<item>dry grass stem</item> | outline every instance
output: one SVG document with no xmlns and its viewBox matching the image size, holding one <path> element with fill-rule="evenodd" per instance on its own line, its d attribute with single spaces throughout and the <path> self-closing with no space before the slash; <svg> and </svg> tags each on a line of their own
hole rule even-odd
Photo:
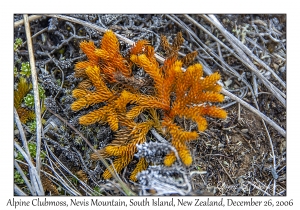
<svg viewBox="0 0 300 210">
<path fill-rule="evenodd" d="M 28 158 L 28 156 L 22 148 L 15 142 L 14 141 L 14 145 L 16 148 L 22 155 L 26 161 L 29 165 L 30 179 L 32 184 L 32 188 L 34 192 L 34 196 L 35 195 L 43 196 L 44 194 L 43 187 L 40 178 L 40 176 L 37 171 L 36 168 L 31 161 L 30 155 Z"/>
<path fill-rule="evenodd" d="M 250 50 L 245 47 L 244 46 L 238 39 L 231 34 L 225 29 L 224 28 L 215 17 L 214 15 L 209 15 L 210 19 L 205 15 L 202 16 L 211 23 L 215 25 L 223 34 L 231 44 L 238 54 L 243 60 L 240 60 L 250 69 L 255 72 L 255 73 L 275 96 L 284 106 L 286 106 L 286 102 L 284 98 L 286 98 L 285 94 L 277 88 L 271 83 L 259 72 L 257 68 L 249 59 L 246 55 L 245 52 L 250 52 L 254 59 L 255 59 L 262 65 L 270 71 L 271 71 L 273 75 L 283 86 L 284 87 L 286 87 L 285 83 L 275 74 L 273 70 L 272 70 L 268 67 L 259 59 L 255 56 L 253 54 Z"/>
<path fill-rule="evenodd" d="M 36 156 L 36 165 L 37 173 L 40 174 L 41 160 L 40 161 L 41 149 L 41 134 L 42 129 L 41 114 L 41 110 L 39 92 L 38 84 L 37 75 L 35 64 L 35 60 L 34 55 L 32 43 L 30 28 L 28 17 L 28 15 L 24 15 L 24 20 L 26 33 L 28 50 L 29 54 L 29 58 L 31 70 L 32 80 L 34 95 L 35 112 L 36 118 L 36 149 L 37 147 Z"/>
<path fill-rule="evenodd" d="M 31 15 L 28 19 L 29 22 L 36 20 L 42 17 L 42 15 Z M 24 24 L 24 19 L 21 19 L 21 20 L 14 22 L 14 28 L 20 27 L 19 26 Z"/>
</svg>

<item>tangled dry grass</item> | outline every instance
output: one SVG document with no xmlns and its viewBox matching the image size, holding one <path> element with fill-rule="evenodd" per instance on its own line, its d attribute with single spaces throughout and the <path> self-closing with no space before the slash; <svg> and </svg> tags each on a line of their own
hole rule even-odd
<svg viewBox="0 0 300 210">
<path fill-rule="evenodd" d="M 14 111 L 15 121 L 15 182 L 14 189 L 16 195 L 215 195 L 282 196 L 286 195 L 286 40 L 286 15 L 195 15 L 98 15 L 35 15 L 29 16 L 15 15 L 14 32 L 14 39 L 21 38 L 24 42 L 14 51 L 15 77 L 15 89 L 22 76 L 22 63 L 30 61 L 31 73 L 27 80 L 32 83 L 36 117 L 34 127 L 32 122 L 21 122 L 18 111 Z M 162 33 L 171 41 L 180 30 L 185 40 L 179 54 L 184 55 L 194 51 L 199 52 L 196 60 L 202 64 L 207 75 L 217 71 L 222 75 L 222 92 L 226 97 L 221 105 L 229 114 L 226 120 L 209 119 L 208 130 L 199 133 L 199 139 L 188 144 L 194 160 L 192 166 L 186 167 L 179 162 L 171 167 L 164 167 L 160 162 L 165 150 L 175 150 L 165 138 L 152 129 L 147 138 L 149 142 L 138 146 L 138 155 L 143 155 L 157 163 L 138 175 L 137 183 L 128 180 L 136 160 L 119 175 L 115 174 L 111 180 L 104 180 L 101 176 L 112 160 L 92 161 L 90 157 L 92 152 L 109 144 L 113 138 L 114 132 L 106 125 L 83 126 L 78 123 L 78 118 L 92 110 L 88 109 L 75 114 L 70 107 L 74 99 L 71 94 L 79 82 L 74 76 L 74 64 L 85 59 L 84 55 L 79 49 L 79 43 L 83 40 L 93 40 L 97 46 L 106 29 L 112 30 L 117 34 L 123 54 L 137 40 L 146 39 L 154 46 L 157 60 L 162 63 L 165 57 L 159 45 Z M 196 124 L 182 118 L 180 124 L 187 130 L 193 129 Z M 41 99 L 37 95 L 39 85 L 44 89 L 45 98 Z M 145 72 L 139 71 L 137 77 L 146 78 Z M 20 106 L 33 110 L 23 101 Z M 156 139 L 158 143 L 152 143 L 150 139 Z"/>
</svg>

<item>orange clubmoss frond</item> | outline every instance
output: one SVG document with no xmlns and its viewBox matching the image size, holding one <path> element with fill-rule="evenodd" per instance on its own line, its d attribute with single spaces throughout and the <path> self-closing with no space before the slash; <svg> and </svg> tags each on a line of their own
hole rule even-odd
<svg viewBox="0 0 300 210">
<path fill-rule="evenodd" d="M 192 157 L 189 151 L 189 150 L 185 144 L 185 143 L 174 138 L 172 139 L 172 143 L 175 148 L 178 152 L 178 154 L 183 163 L 187 166 L 191 165 L 192 161 Z M 169 165 L 169 166 L 173 164 L 175 160 L 175 154 L 176 153 L 172 152 L 171 153 L 167 155 L 165 161 L 163 161 Z"/>
<path fill-rule="evenodd" d="M 175 76 L 177 72 L 175 70 L 175 65 L 179 66 L 180 68 L 181 62 L 175 62 L 177 61 L 173 58 L 169 58 L 167 59 L 166 59 L 162 67 L 161 66 L 161 71 L 164 76 L 164 77 L 166 80 L 170 78 L 171 77 L 174 81 Z M 177 66 L 176 69 L 178 68 Z"/>
<path fill-rule="evenodd" d="M 147 108 L 148 107 L 142 106 L 136 106 L 134 107 L 130 110 L 127 112 L 126 116 L 128 119 L 132 119 L 136 118 L 139 114 Z"/>
<path fill-rule="evenodd" d="M 177 116 L 181 117 L 185 117 L 192 120 L 197 123 L 198 129 L 200 131 L 204 131 L 207 127 L 207 122 L 205 118 L 201 116 L 204 115 L 204 110 L 203 108 L 203 112 L 200 112 L 201 107 L 183 107 L 177 106 L 175 105 L 173 109 L 171 111 L 170 116 L 174 116 L 173 117 Z"/>
<path fill-rule="evenodd" d="M 224 99 L 224 95 L 220 94 L 221 93 L 209 92 L 203 92 L 200 94 L 194 95 L 194 96 L 189 99 L 191 99 L 190 102 L 192 103 L 196 103 L 196 104 L 205 102 L 209 101 L 207 102 L 222 102 Z"/>
<path fill-rule="evenodd" d="M 106 111 L 108 111 L 104 108 L 106 107 L 102 107 L 87 114 L 79 118 L 79 123 L 82 125 L 89 125 L 93 124 L 97 122 L 105 122 L 107 118 Z M 72 108 L 73 110 L 73 107 Z"/>
<path fill-rule="evenodd" d="M 198 136 L 197 132 L 191 132 L 183 130 L 182 128 L 171 121 L 171 119 L 166 118 L 163 122 L 163 126 L 166 126 L 167 130 L 168 130 L 172 137 L 172 144 L 178 152 L 179 156 L 184 164 L 189 166 L 192 162 L 192 158 L 188 149 L 185 144 L 185 142 L 197 139 L 199 137 Z M 174 152 L 170 152 L 166 157 L 164 161 L 164 165 L 168 166 L 172 165 L 176 159 Z"/>
<path fill-rule="evenodd" d="M 145 54 L 144 54 L 137 56 L 132 54 L 130 58 L 132 62 L 133 62 L 139 66 L 140 66 L 144 69 L 146 73 L 148 73 L 155 82 L 158 85 L 156 86 L 162 87 L 163 81 L 162 75 L 160 70 L 157 67 L 157 66 L 150 61 Z"/>
<path fill-rule="evenodd" d="M 164 163 L 165 166 L 170 166 L 176 161 L 176 157 L 174 152 L 171 152 L 169 153 L 165 156 Z"/>
<path fill-rule="evenodd" d="M 175 138 L 174 142 L 175 141 L 181 142 L 179 141 L 185 142 L 197 139 L 198 137 L 198 136 L 197 132 L 193 131 L 193 132 L 183 130 L 182 128 L 174 124 L 168 126 L 169 131 L 173 138 L 174 140 Z"/>
<path fill-rule="evenodd" d="M 153 126 L 154 122 L 150 120 L 144 122 L 137 124 L 137 125 L 132 131 L 130 134 L 131 135 L 130 142 L 131 143 L 135 144 L 133 145 L 140 144 L 141 144 L 145 142 L 146 140 L 146 135 L 151 128 Z"/>
<path fill-rule="evenodd" d="M 100 58 L 106 61 L 110 60 L 111 58 L 115 56 L 115 53 L 112 53 L 107 51 L 103 49 L 96 49 L 95 52 L 96 55 Z"/>
<path fill-rule="evenodd" d="M 203 68 L 201 64 L 197 63 L 197 64 L 192 65 L 187 68 L 186 70 L 186 74 L 188 74 L 192 76 L 197 80 L 199 80 L 203 75 Z"/>
<path fill-rule="evenodd" d="M 182 45 L 184 41 L 183 36 L 182 38 L 182 33 L 180 32 L 178 32 L 174 40 L 173 39 L 172 47 L 172 51 L 173 49 L 174 53 L 177 53 Z"/>
<path fill-rule="evenodd" d="M 123 133 L 125 134 L 124 136 L 118 135 L 119 136 L 116 135 L 116 139 L 113 140 L 111 144 L 112 145 L 116 146 L 123 145 L 128 146 L 126 147 L 133 149 L 130 151 L 136 151 L 136 149 L 135 145 L 144 143 L 146 140 L 146 135 L 151 128 L 154 122 L 151 120 L 136 124 L 135 125 L 127 136 L 128 130 L 124 130 L 123 132 L 119 133 L 119 130 L 118 132 L 119 134 Z M 119 139 L 117 139 L 118 136 Z"/>
<path fill-rule="evenodd" d="M 162 133 L 163 128 L 162 127 L 159 114 L 157 113 L 156 109 L 151 108 L 147 111 L 149 111 L 150 117 L 153 122 L 153 127 L 160 133 Z"/>
<path fill-rule="evenodd" d="M 156 59 L 155 54 L 155 52 L 154 47 L 153 47 L 149 45 L 148 45 L 144 48 L 146 48 L 145 50 L 145 54 L 146 56 L 152 64 L 156 66 L 156 68 L 159 68 L 159 64 Z M 160 72 L 160 69 L 159 70 Z"/>
<path fill-rule="evenodd" d="M 108 106 L 103 106 L 105 107 L 100 108 L 85 115 L 79 118 L 79 123 L 82 125 L 90 125 L 96 123 L 96 122 L 103 123 L 107 122 L 111 127 L 112 130 L 116 131 L 118 128 L 118 119 L 117 114 L 114 110 L 114 109 Z"/>
<path fill-rule="evenodd" d="M 78 84 L 77 88 L 80 89 L 84 89 L 82 90 L 86 89 L 90 89 L 92 86 L 91 80 L 87 79 L 86 79 L 82 81 Z"/>
<path fill-rule="evenodd" d="M 191 85 L 184 83 L 184 77 L 181 78 L 177 77 L 175 88 L 176 92 L 176 98 L 173 104 L 174 104 L 172 108 L 172 109 L 177 106 L 176 105 L 180 106 L 184 106 L 188 104 L 186 100 L 187 92 L 187 90 Z M 188 81 L 188 78 L 187 79 Z"/>
<path fill-rule="evenodd" d="M 130 179 L 133 181 L 137 181 L 137 178 L 136 177 L 138 173 L 142 171 L 147 169 L 148 165 L 147 160 L 146 162 L 145 158 L 141 158 L 137 164 L 135 169 L 134 170 L 131 174 Z"/>
<path fill-rule="evenodd" d="M 113 131 L 117 131 L 119 126 L 118 124 L 119 122 L 118 115 L 116 111 L 113 109 L 111 107 L 107 113 L 107 122 Z"/>
<path fill-rule="evenodd" d="M 96 65 L 97 65 L 99 61 L 99 57 L 95 55 L 94 50 L 95 52 L 96 47 L 97 46 L 95 46 L 93 41 L 84 41 L 80 43 L 80 47 L 82 51 L 86 54 L 87 57 L 89 62 L 90 62 L 91 66 Z"/>
<path fill-rule="evenodd" d="M 167 39 L 167 37 L 163 35 L 161 35 L 161 40 L 160 44 L 165 52 L 167 53 L 168 56 L 171 51 L 171 46 Z"/>
<path fill-rule="evenodd" d="M 113 66 L 118 70 L 126 77 L 131 77 L 132 75 L 131 67 L 130 69 L 127 61 L 128 60 L 123 59 L 123 58 L 119 53 L 119 56 L 113 59 L 115 60 L 115 61 Z"/>
<path fill-rule="evenodd" d="M 105 79 L 112 83 L 114 83 L 118 81 L 115 78 L 116 72 L 115 68 L 113 68 L 109 66 L 104 66 L 102 69 L 104 76 Z"/>
<path fill-rule="evenodd" d="M 114 96 L 114 95 L 106 85 L 102 79 L 100 73 L 100 68 L 97 66 L 90 66 L 86 69 L 86 73 L 89 78 L 91 82 L 96 88 L 96 92 L 93 92 L 88 90 L 76 89 L 72 92 L 74 98 L 79 98 L 71 105 L 71 109 L 75 111 L 85 108 L 92 105 L 106 101 Z"/>
<path fill-rule="evenodd" d="M 204 78 L 199 77 L 202 73 L 202 68 L 196 67 L 198 66 L 192 66 L 194 67 L 189 67 L 185 73 L 185 74 L 189 75 L 188 78 L 193 78 L 192 84 L 184 98 L 184 103 L 188 104 L 187 105 L 203 103 L 208 101 L 211 102 L 221 102 L 224 100 L 224 96 L 218 92 L 221 90 L 221 86 L 215 83 L 220 79 L 220 75 L 217 73 L 215 73 L 211 75 Z"/>
<path fill-rule="evenodd" d="M 211 87 L 215 85 L 218 80 L 220 80 L 220 76 L 221 77 L 219 73 L 217 72 L 214 73 L 206 77 L 202 80 L 200 82 L 201 88 L 202 90 L 206 90 L 206 89 Z"/>
<path fill-rule="evenodd" d="M 81 89 L 75 89 L 73 92 L 73 96 L 82 96 L 82 97 L 78 99 L 74 102 L 71 105 L 71 109 L 74 111 L 78 111 L 84 108 L 86 108 L 92 105 L 106 101 L 112 97 L 112 96 L 106 94 L 101 92 L 94 92 L 85 90 L 85 91 L 87 94 L 83 96 L 82 95 L 84 90 L 82 92 Z"/>
<path fill-rule="evenodd" d="M 109 70 L 113 70 L 115 72 L 120 71 L 118 72 L 122 72 L 123 75 L 127 77 L 130 77 L 131 75 L 131 69 L 125 64 L 127 64 L 127 60 L 123 58 L 121 54 L 118 52 L 107 51 L 102 49 L 96 49 L 94 53 L 102 59 L 103 59 L 104 63 L 102 64 L 103 68 L 112 68 Z M 115 62 L 110 62 L 112 60 Z"/>
<path fill-rule="evenodd" d="M 130 154 L 136 152 L 131 150 L 134 150 L 134 146 L 130 145 L 126 144 L 128 145 L 112 145 L 114 146 L 109 145 L 105 147 L 105 152 L 106 156 L 117 156 L 115 157 L 121 156 L 119 157 L 126 156 L 130 156 Z"/>
<path fill-rule="evenodd" d="M 162 102 L 164 104 L 169 106 L 169 108 L 168 108 L 164 110 L 168 110 L 170 107 L 170 104 L 171 98 L 170 98 L 172 90 L 175 85 L 174 83 L 175 79 L 175 75 L 174 74 L 170 74 L 169 77 L 167 77 L 164 81 L 164 87 L 163 91 L 159 91 L 158 97 Z"/>
<path fill-rule="evenodd" d="M 175 87 L 176 82 L 176 74 L 177 74 L 174 69 L 175 65 L 180 65 L 180 61 L 179 63 L 177 62 L 176 64 L 176 60 L 172 58 L 173 59 L 166 59 L 163 66 L 160 69 L 160 71 L 163 77 L 163 87 L 156 85 L 157 93 L 157 97 L 165 104 L 169 106 L 170 106 L 170 102 L 171 98 L 170 97 L 174 87 Z M 169 108 L 165 109 L 168 110 Z"/>
<path fill-rule="evenodd" d="M 182 72 L 182 62 L 178 60 L 176 61 L 175 62 L 173 66 L 175 72 L 177 73 L 178 72 Z"/>
<path fill-rule="evenodd" d="M 95 153 L 92 153 L 90 156 L 91 160 L 95 161 L 99 160 L 99 158 L 98 154 Z M 104 155 L 101 154 L 101 150 L 97 150 L 97 153 L 98 153 L 102 156 Z"/>
<path fill-rule="evenodd" d="M 180 98 L 182 98 L 181 96 L 183 93 L 184 95 L 187 90 L 190 85 L 191 87 L 191 82 L 189 77 L 187 77 L 185 72 L 182 71 L 182 62 L 180 61 L 175 61 L 172 68 L 176 78 L 176 87 L 175 92 L 177 97 L 178 96 L 180 95 Z"/>
<path fill-rule="evenodd" d="M 182 63 L 178 63 L 174 68 L 176 69 L 176 88 L 175 90 L 176 94 L 176 98 L 175 102 L 178 103 L 184 103 L 188 104 L 190 100 L 194 98 L 193 94 L 197 94 L 196 95 L 201 93 L 199 87 L 199 80 L 200 80 L 203 73 L 202 67 L 200 64 L 196 64 L 191 66 L 187 68 L 185 72 L 182 72 L 181 67 Z"/>
<path fill-rule="evenodd" d="M 176 58 L 174 57 L 168 57 L 170 58 L 166 58 L 162 67 L 161 66 L 162 71 L 165 76 L 165 78 L 168 78 L 170 73 L 173 73 L 174 74 L 173 68 L 174 62 L 175 64 Z"/>
<path fill-rule="evenodd" d="M 135 126 L 128 137 L 129 138 L 123 138 L 123 137 L 119 135 L 122 139 L 121 141 L 125 142 L 127 140 L 127 144 L 122 144 L 119 139 L 115 139 L 112 143 L 105 148 L 105 156 L 116 156 L 117 158 L 113 163 L 115 168 L 118 174 L 132 159 L 133 159 L 134 155 L 137 151 L 136 144 L 141 144 L 145 142 L 146 140 L 146 135 L 151 128 L 154 122 L 150 121 L 145 121 L 147 122 L 140 123 Z M 107 168 L 107 170 L 103 173 L 103 178 L 108 179 L 112 176 L 110 173 Z M 118 144 L 115 144 L 117 140 Z"/>
<path fill-rule="evenodd" d="M 190 115 L 188 117 L 197 123 L 198 129 L 199 131 L 203 131 L 206 130 L 207 126 L 207 122 L 205 118 L 200 115 L 196 113 L 196 115 L 194 112 L 194 115 L 190 114 Z M 192 112 L 192 110 L 190 110 L 190 113 L 193 113 Z"/>
<path fill-rule="evenodd" d="M 162 35 L 161 38 L 161 43 L 160 43 L 167 55 L 167 57 L 173 57 L 177 58 L 178 52 L 180 48 L 184 41 L 183 37 L 182 36 L 181 32 L 179 32 L 174 39 L 172 45 L 170 45 L 170 44 L 165 36 Z"/>
<path fill-rule="evenodd" d="M 92 92 L 87 90 L 81 89 L 74 89 L 72 92 L 72 96 L 75 98 L 81 98 L 88 94 L 91 94 Z"/>
<path fill-rule="evenodd" d="M 136 124 L 133 119 L 128 119 L 125 115 L 124 113 L 119 113 L 118 117 L 120 125 L 123 128 L 124 128 L 125 126 L 126 130 L 130 131 L 134 129 L 136 125 Z M 121 130 L 123 129 L 121 129 L 119 129 L 118 132 Z M 129 133 L 130 135 L 130 132 Z"/>
<path fill-rule="evenodd" d="M 84 98 L 79 98 L 79 99 L 72 103 L 71 105 L 71 109 L 74 111 L 78 111 L 89 106 L 87 102 Z"/>
<path fill-rule="evenodd" d="M 181 143 L 176 146 L 175 145 L 177 144 L 174 144 L 175 148 L 178 150 L 178 154 L 182 161 L 186 166 L 190 166 L 192 163 L 192 157 L 190 152 L 186 145 L 183 143 Z"/>
<path fill-rule="evenodd" d="M 194 62 L 194 60 L 196 57 L 198 53 L 196 52 L 198 51 L 194 51 L 190 53 L 189 53 L 180 60 L 183 64 L 184 65 L 189 65 L 193 60 Z"/>
<path fill-rule="evenodd" d="M 114 31 L 109 30 L 107 31 L 106 31 L 101 41 L 101 49 L 102 49 L 113 54 L 119 52 L 119 42 L 117 38 L 113 32 Z"/>
<path fill-rule="evenodd" d="M 189 151 L 189 150 L 185 144 L 179 141 L 173 142 L 172 140 L 172 143 L 178 152 L 178 154 L 183 163 L 187 166 L 191 165 L 192 161 L 192 157 Z M 171 166 L 176 160 L 176 157 L 174 152 L 172 150 L 171 152 L 167 154 L 164 160 L 164 164 L 167 166 Z"/>
<path fill-rule="evenodd" d="M 126 167 L 130 162 L 132 159 L 126 157 L 128 156 L 122 156 L 124 157 L 119 157 L 113 162 L 113 166 L 110 166 L 110 168 L 114 171 L 113 169 L 115 168 L 116 172 L 119 173 L 120 173 L 122 169 Z M 108 169 L 106 169 L 102 175 L 103 178 L 106 179 L 110 179 L 112 176 Z"/>
<path fill-rule="evenodd" d="M 104 94 L 108 94 L 111 97 L 113 95 L 109 88 L 106 85 L 102 79 L 100 73 L 100 68 L 97 66 L 92 66 L 94 67 L 89 67 L 86 69 L 86 73 L 89 78 L 93 84 L 96 88 L 96 90 Z"/>
<path fill-rule="evenodd" d="M 99 58 L 94 52 L 96 48 L 96 47 L 92 41 L 84 41 L 80 43 L 80 47 L 83 52 L 87 55 L 88 61 L 84 61 L 78 62 L 75 64 L 75 77 L 84 77 L 85 75 L 85 69 L 89 67 L 90 66 L 94 66 L 99 64 Z"/>
<path fill-rule="evenodd" d="M 210 87 L 205 89 L 207 91 L 216 92 L 220 92 L 222 90 L 222 86 L 218 84 L 216 84 Z"/>
<path fill-rule="evenodd" d="M 84 75 L 85 71 L 85 69 L 89 66 L 91 66 L 91 63 L 88 61 L 80 61 L 82 62 L 77 62 L 75 65 L 75 73 L 77 73 L 77 77 L 81 77 L 81 75 Z M 81 71 L 78 71 L 79 70 Z"/>
<path fill-rule="evenodd" d="M 136 102 L 138 105 L 150 108 L 155 108 L 162 109 L 166 111 L 170 109 L 170 105 L 169 104 L 164 102 L 164 101 L 157 97 L 150 96 L 140 95 L 138 99 L 140 100 L 136 101 Z"/>
<path fill-rule="evenodd" d="M 126 110 L 126 105 L 130 103 L 133 103 L 139 100 L 139 95 L 137 94 L 133 94 L 125 90 L 123 90 L 121 94 L 114 102 L 114 106 L 116 109 L 122 111 L 120 112 L 125 112 Z"/>
<path fill-rule="evenodd" d="M 85 69 L 89 66 L 91 65 L 87 62 L 86 63 L 82 65 L 80 64 L 81 65 L 79 66 L 83 68 L 74 69 L 75 73 L 74 76 L 77 78 L 86 78 L 87 76 L 85 72 Z"/>
<path fill-rule="evenodd" d="M 114 33 L 110 30 L 108 30 L 104 35 L 101 42 L 101 49 L 97 49 L 95 50 L 95 54 L 99 57 L 104 60 L 104 62 L 103 66 L 106 67 L 111 67 L 117 70 L 114 71 L 121 71 L 124 76 L 129 77 L 131 76 L 131 70 L 127 64 L 128 63 L 126 59 L 120 54 L 119 49 L 119 43 L 117 38 Z M 115 62 L 110 62 L 113 61 Z"/>
<path fill-rule="evenodd" d="M 129 143 L 131 139 L 131 132 L 135 129 L 136 129 L 137 124 L 132 120 L 131 120 L 128 127 L 123 127 L 116 132 L 115 137 L 111 143 L 108 145 L 113 146 L 117 146 L 115 147 L 122 146 L 128 146 Z"/>
<path fill-rule="evenodd" d="M 132 55 L 134 55 L 132 54 L 137 55 L 144 52 L 145 48 L 145 46 L 149 44 L 149 41 L 145 40 L 138 40 L 130 50 L 130 54 Z"/>
<path fill-rule="evenodd" d="M 157 93 L 157 99 L 154 100 L 160 99 L 159 100 L 164 105 L 156 108 L 162 108 L 166 110 L 170 109 L 169 108 L 170 100 L 170 95 L 173 84 L 173 82 L 175 78 L 175 74 L 173 73 L 169 73 L 168 77 L 165 79 L 162 73 L 162 70 L 158 68 L 156 63 L 151 62 L 147 57 L 146 55 L 142 54 L 143 55 L 135 56 L 137 55 L 132 55 L 130 59 L 136 64 L 142 67 L 151 77 L 154 80 Z M 181 67 L 181 62 L 175 62 L 174 67 L 176 69 Z M 149 105 L 149 107 L 157 107 L 155 106 Z M 152 101 L 153 105 L 154 104 L 156 103 Z"/>
<path fill-rule="evenodd" d="M 172 127 L 173 131 L 170 131 L 170 132 L 172 136 L 172 144 L 178 152 L 178 154 L 183 163 L 188 166 L 192 163 L 192 157 L 185 143 L 188 140 L 193 140 L 197 138 L 198 136 L 199 135 L 195 132 L 189 132 L 185 131 L 180 128 L 178 130 L 174 130 Z M 165 161 L 169 166 L 172 165 L 175 160 L 175 156 L 174 152 L 169 152 L 171 153 L 167 155 Z"/>
<path fill-rule="evenodd" d="M 189 108 L 194 110 L 191 112 L 193 112 L 197 113 L 201 115 L 207 115 L 211 117 L 224 119 L 228 116 L 227 115 L 226 111 L 219 107 L 215 106 L 212 106 L 206 105 L 204 106 L 200 106 Z"/>
</svg>

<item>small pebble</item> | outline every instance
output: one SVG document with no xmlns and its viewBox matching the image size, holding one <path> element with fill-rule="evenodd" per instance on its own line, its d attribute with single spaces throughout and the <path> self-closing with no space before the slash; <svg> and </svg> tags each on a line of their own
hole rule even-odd
<svg viewBox="0 0 300 210">
<path fill-rule="evenodd" d="M 241 132 L 246 133 L 248 132 L 248 129 L 241 129 Z"/>
<path fill-rule="evenodd" d="M 220 143 L 218 144 L 218 148 L 223 148 L 224 146 L 224 144 Z"/>
<path fill-rule="evenodd" d="M 19 130 L 14 130 L 14 135 L 19 135 L 20 131 L 19 133 Z"/>
</svg>

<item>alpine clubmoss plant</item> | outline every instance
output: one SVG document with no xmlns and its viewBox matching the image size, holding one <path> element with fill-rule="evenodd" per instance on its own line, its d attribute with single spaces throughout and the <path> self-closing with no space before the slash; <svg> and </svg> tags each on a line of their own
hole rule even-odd
<svg viewBox="0 0 300 210">
<path fill-rule="evenodd" d="M 118 40 L 112 31 L 107 31 L 104 35 L 99 48 L 96 47 L 92 41 L 83 41 L 80 45 L 81 50 L 88 56 L 86 61 L 78 62 L 75 66 L 75 76 L 84 79 L 72 93 L 76 100 L 71 106 L 72 110 L 77 111 L 101 103 L 105 104 L 100 108 L 80 117 L 78 122 L 83 125 L 90 125 L 96 123 L 108 123 L 115 134 L 115 139 L 108 145 L 98 152 L 105 157 L 115 157 L 113 164 L 115 169 L 118 173 L 131 162 L 137 150 L 136 145 L 146 142 L 146 137 L 149 130 L 154 127 L 167 137 L 176 149 L 182 162 L 188 166 L 192 164 L 192 156 L 186 143 L 198 138 L 198 131 L 204 131 L 207 127 L 205 116 L 225 119 L 227 115 L 225 110 L 210 104 L 214 102 L 223 102 L 224 96 L 220 92 L 221 86 L 216 83 L 220 78 L 220 73 L 215 73 L 203 78 L 202 64 L 188 65 L 195 59 L 197 52 L 192 52 L 179 60 L 178 53 L 183 41 L 182 36 L 179 32 L 171 45 L 163 35 L 161 45 L 165 51 L 167 58 L 162 66 L 156 61 L 154 49 L 146 40 L 140 40 L 131 48 L 125 56 L 121 54 Z M 187 131 L 178 124 L 177 118 L 183 118 L 191 120 L 197 124 L 197 130 Z M 136 180 L 136 175 L 141 171 L 146 169 L 149 163 L 144 158 L 140 158 L 129 179 Z M 170 166 L 177 160 L 173 151 L 166 155 L 164 162 L 165 166 Z M 134 72 L 141 69 L 150 76 L 143 79 L 135 77 Z M 112 176 L 107 169 L 102 175 L 106 180 Z M 145 87 L 152 86 L 152 91 L 140 91 Z M 97 155 L 93 154 L 90 158 L 98 159 Z M 187 66 L 186 70 L 182 69 Z"/>
<path fill-rule="evenodd" d="M 18 77 L 19 82 L 18 82 L 14 91 L 14 107 L 15 107 L 18 114 L 21 122 L 24 123 L 30 123 L 27 125 L 31 126 L 32 121 L 36 118 L 34 110 L 34 97 L 33 93 L 31 93 L 32 89 L 32 85 L 31 83 L 26 80 L 29 80 L 25 77 L 21 76 Z M 38 87 L 40 99 L 42 101 L 42 105 L 41 107 L 43 113 L 45 111 L 45 107 L 43 101 L 45 98 L 45 91 L 42 86 L 39 85 Z"/>
<path fill-rule="evenodd" d="M 22 77 L 19 77 L 19 83 L 18 83 L 15 91 L 14 92 L 14 105 L 22 123 L 25 123 L 35 118 L 35 114 L 34 111 L 29 108 L 21 106 L 23 101 L 25 100 L 25 98 L 28 94 L 32 88 L 32 84 L 27 82 L 26 78 Z"/>
</svg>

